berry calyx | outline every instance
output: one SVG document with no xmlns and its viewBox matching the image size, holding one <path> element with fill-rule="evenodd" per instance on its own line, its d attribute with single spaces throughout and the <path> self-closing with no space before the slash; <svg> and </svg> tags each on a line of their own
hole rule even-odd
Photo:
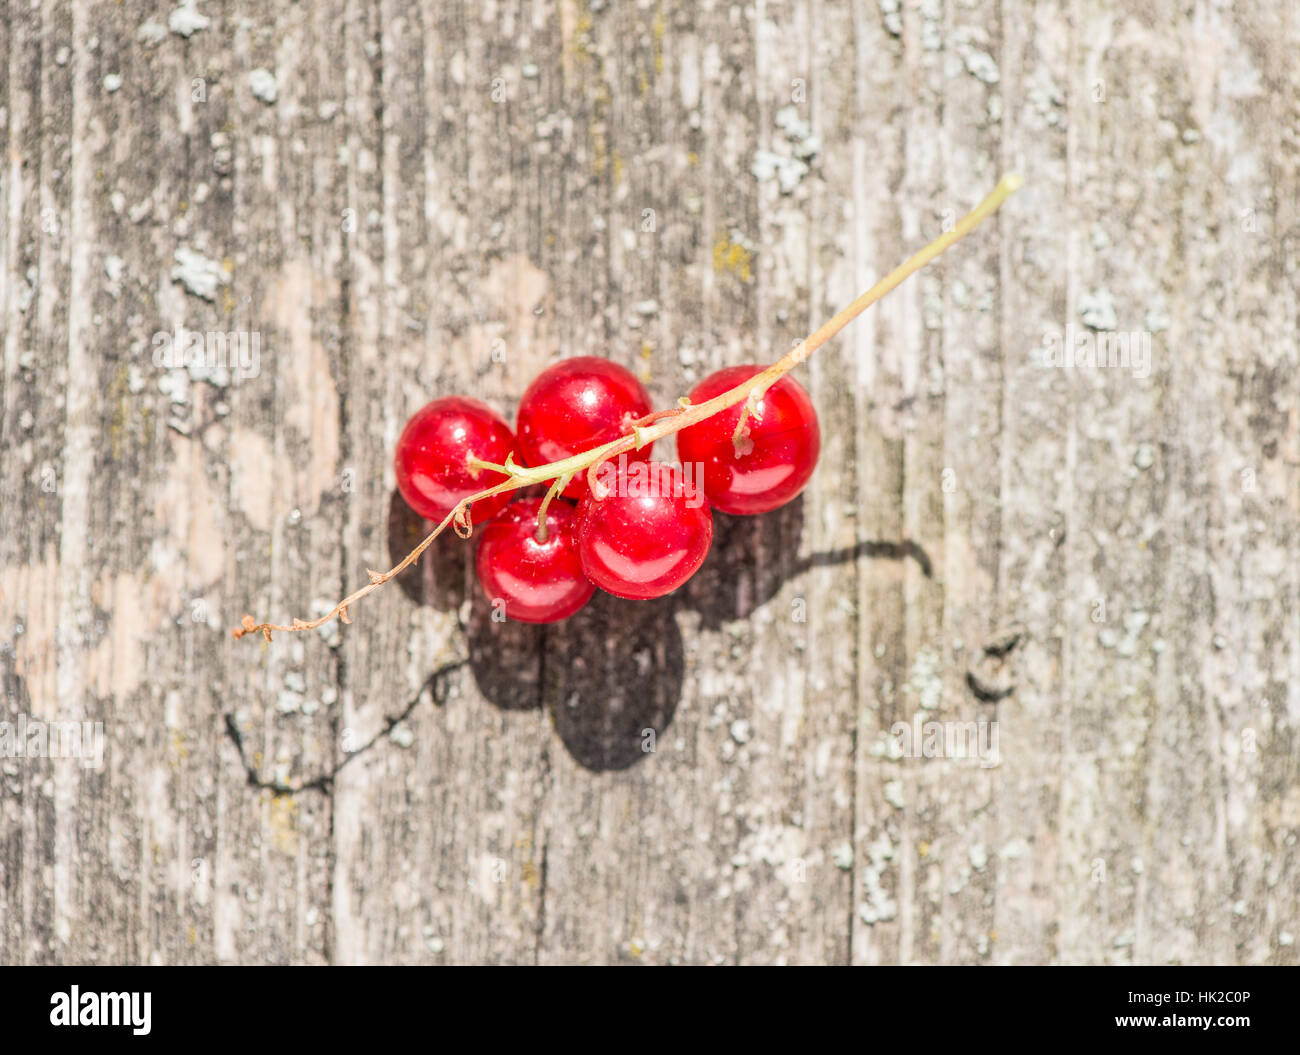
<svg viewBox="0 0 1300 1055">
<path fill-rule="evenodd" d="M 750 408 L 738 437 L 736 432 L 745 404 L 737 404 L 680 431 L 677 436 L 678 454 L 682 464 L 701 463 L 703 488 L 712 507 L 729 514 L 749 515 L 768 512 L 784 505 L 800 493 L 814 472 L 821 445 L 818 416 L 803 386 L 787 375 L 776 380 Z M 721 369 L 701 381 L 690 394 L 691 404 L 701 403 L 736 387 L 764 369 L 756 364 Z"/>
<path fill-rule="evenodd" d="M 516 500 L 482 529 L 476 557 L 476 568 L 480 584 L 491 603 L 503 602 L 506 618 L 527 623 L 550 623 L 568 618 L 582 608 L 594 593 L 595 587 L 582 571 L 574 529 L 576 509 L 563 501 L 552 501 L 544 513 L 545 539 L 540 539 L 539 516 L 542 498 Z"/>
<path fill-rule="evenodd" d="M 591 356 L 580 356 L 560 361 L 541 372 L 523 393 L 517 416 L 518 452 L 525 465 L 537 466 L 559 461 L 611 441 L 626 433 L 631 422 L 651 414 L 653 407 L 647 390 L 629 370 L 609 360 Z M 576 474 L 562 492 L 565 497 L 578 499 L 587 493 L 588 485 L 583 473 Z M 649 461 L 652 444 L 628 454 L 628 458 Z"/>
<path fill-rule="evenodd" d="M 403 497 L 415 512 L 434 522 L 442 522 L 462 500 L 503 480 L 499 473 L 474 465 L 474 461 L 502 464 L 514 448 L 514 437 L 506 421 L 489 406 L 473 398 L 450 396 L 432 400 L 411 417 L 398 440 L 395 457 L 397 484 Z M 504 493 L 479 499 L 470 507 L 470 519 L 475 525 L 491 518 L 509 503 L 512 495 Z"/>
<path fill-rule="evenodd" d="M 663 596 L 680 586 L 700 567 L 708 553 L 713 535 L 712 514 L 703 494 L 676 467 L 660 462 L 629 461 L 621 456 L 617 465 L 606 463 L 597 481 L 597 494 L 588 493 L 578 507 L 577 538 L 582 567 L 588 578 L 607 592 L 623 598 L 641 600 Z"/>
</svg>

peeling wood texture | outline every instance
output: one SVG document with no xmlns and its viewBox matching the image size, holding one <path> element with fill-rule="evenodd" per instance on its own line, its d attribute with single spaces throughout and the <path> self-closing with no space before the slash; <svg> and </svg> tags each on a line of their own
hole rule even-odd
<svg viewBox="0 0 1300 1055">
<path fill-rule="evenodd" d="M 0 758 L 0 957 L 4 962 L 1297 963 L 1300 911 L 1300 364 L 1297 360 L 1300 120 L 1300 18 L 1294 5 L 1148 2 L 510 2 L 100 3 L 8 0 L 0 17 L 0 349 L 0 667 L 4 722 L 102 722 L 103 766 L 62 758 Z M 606 354 L 638 372 L 665 406 L 717 365 L 774 358 L 976 202 L 1009 170 L 1027 182 L 999 216 L 821 350 L 800 374 L 821 412 L 826 447 L 802 500 L 760 520 L 719 519 L 710 562 L 677 596 L 638 605 L 601 596 L 566 626 L 496 625 L 472 578 L 471 547 L 451 538 L 405 578 L 358 605 L 353 625 L 264 643 L 230 639 L 241 614 L 305 618 L 401 555 L 422 529 L 395 496 L 391 451 L 405 418 L 434 394 L 471 393 L 510 413 L 535 371 L 562 355 Z M 156 333 L 257 333 L 258 369 L 230 378 L 156 364 Z M 896 757 L 892 726 L 996 721 L 998 758 Z M 1150 369 L 1048 366 L 1068 335 L 1149 334 Z"/>
</svg>

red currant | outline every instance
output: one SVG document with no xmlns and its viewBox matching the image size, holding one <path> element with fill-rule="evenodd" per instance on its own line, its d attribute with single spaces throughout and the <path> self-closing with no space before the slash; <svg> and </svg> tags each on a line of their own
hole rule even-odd
<svg viewBox="0 0 1300 1055">
<path fill-rule="evenodd" d="M 618 466 L 607 462 L 598 473 L 597 490 L 604 498 L 589 493 L 579 505 L 577 532 L 582 567 L 588 578 L 607 592 L 628 599 L 649 599 L 667 594 L 685 582 L 702 564 L 710 547 L 713 531 L 712 514 L 702 492 L 686 483 L 679 469 L 664 463 L 620 460 Z"/>
<path fill-rule="evenodd" d="M 630 422 L 652 413 L 652 404 L 647 390 L 629 370 L 609 360 L 587 355 L 560 361 L 540 373 L 523 394 L 517 416 L 518 451 L 525 465 L 536 466 L 562 460 L 623 436 Z M 585 473 L 576 474 L 563 492 L 566 497 L 581 498 L 588 490 Z M 649 461 L 652 444 L 629 454 L 629 458 Z"/>
<path fill-rule="evenodd" d="M 549 623 L 567 618 L 583 607 L 596 589 L 583 572 L 573 529 L 576 510 L 564 501 L 552 501 L 546 512 L 546 540 L 537 540 L 539 498 L 515 500 L 500 515 L 482 529 L 476 557 L 478 580 L 491 602 L 504 601 L 506 618 L 529 623 Z"/>
<path fill-rule="evenodd" d="M 770 386 L 747 419 L 740 447 L 747 453 L 738 454 L 733 439 L 743 404 L 737 404 L 677 433 L 678 456 L 683 465 L 702 463 L 703 488 L 714 508 L 729 514 L 756 514 L 771 511 L 790 501 L 805 487 L 815 467 L 820 449 L 820 427 L 814 407 L 802 385 L 786 375 Z M 689 395 L 695 405 L 726 392 L 763 370 L 763 366 L 747 365 L 721 369 L 700 382 Z"/>
<path fill-rule="evenodd" d="M 396 449 L 395 463 L 398 488 L 412 509 L 430 521 L 441 522 L 462 499 L 505 478 L 490 470 L 471 468 L 467 461 L 471 455 L 487 463 L 502 464 L 514 446 L 514 438 L 506 421 L 486 404 L 474 399 L 452 396 L 433 400 L 414 414 L 403 430 Z M 469 513 L 474 524 L 493 518 L 510 500 L 511 494 L 505 493 L 475 502 Z"/>
</svg>

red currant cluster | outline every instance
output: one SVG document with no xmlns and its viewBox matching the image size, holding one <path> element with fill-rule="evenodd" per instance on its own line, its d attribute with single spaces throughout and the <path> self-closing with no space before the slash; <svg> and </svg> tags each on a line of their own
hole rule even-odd
<svg viewBox="0 0 1300 1055">
<path fill-rule="evenodd" d="M 702 381 L 679 408 L 653 413 L 644 387 L 624 368 L 594 357 L 571 358 L 545 370 L 528 388 L 519 407 L 517 435 L 491 408 L 476 400 L 451 396 L 431 402 L 410 419 L 399 441 L 396 458 L 398 485 L 409 506 L 438 526 L 389 572 L 369 571 L 369 581 L 315 619 L 276 624 L 244 616 L 233 636 L 308 631 L 336 618 L 349 623 L 349 607 L 412 565 L 448 525 L 467 536 L 475 523 L 486 522 L 477 553 L 478 575 L 490 599 L 504 603 L 507 617 L 530 622 L 560 621 L 582 608 L 598 586 L 622 598 L 647 599 L 670 593 L 702 565 L 712 540 L 712 508 L 731 514 L 757 514 L 780 507 L 800 492 L 813 472 L 820 447 L 819 422 L 805 391 L 786 375 L 869 307 L 970 232 L 1022 185 L 1018 177 L 1009 174 L 971 213 L 881 279 L 769 367 L 743 366 L 722 370 Z M 649 460 L 654 440 L 676 433 L 680 466 Z M 528 486 L 555 481 L 543 498 L 528 495 Z"/>
<path fill-rule="evenodd" d="M 811 476 L 821 447 L 818 417 L 804 388 L 783 375 L 747 404 L 730 406 L 677 432 L 678 466 L 651 460 L 652 442 L 580 472 L 560 473 L 546 497 L 505 492 L 480 498 L 469 507 L 468 523 L 484 524 L 475 561 L 480 584 L 491 601 L 503 602 L 508 619 L 543 624 L 568 618 L 584 606 L 597 586 L 621 598 L 646 599 L 662 596 L 682 585 L 703 563 L 713 538 L 712 508 L 728 514 L 752 515 L 776 509 L 797 496 Z M 456 396 L 434 399 L 411 418 L 398 441 L 395 458 L 398 487 L 413 511 L 441 523 L 466 499 L 509 477 L 514 467 L 540 467 L 575 458 L 672 412 L 655 415 L 646 389 L 626 368 L 598 357 L 576 357 L 545 369 L 523 393 L 514 433 L 500 415 L 481 401 Z M 763 371 L 761 366 L 735 366 L 711 374 L 691 392 L 687 402 L 694 406 L 725 393 Z"/>
</svg>

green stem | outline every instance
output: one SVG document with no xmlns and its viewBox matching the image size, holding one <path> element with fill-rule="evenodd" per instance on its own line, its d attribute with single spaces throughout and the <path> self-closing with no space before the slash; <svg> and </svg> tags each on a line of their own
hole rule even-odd
<svg viewBox="0 0 1300 1055">
<path fill-rule="evenodd" d="M 547 510 L 552 500 L 564 491 L 571 479 L 571 475 L 563 475 L 556 478 L 544 497 L 539 507 L 537 517 L 537 526 L 535 537 L 539 543 L 546 543 L 548 536 L 548 532 L 546 518 Z"/>
</svg>

